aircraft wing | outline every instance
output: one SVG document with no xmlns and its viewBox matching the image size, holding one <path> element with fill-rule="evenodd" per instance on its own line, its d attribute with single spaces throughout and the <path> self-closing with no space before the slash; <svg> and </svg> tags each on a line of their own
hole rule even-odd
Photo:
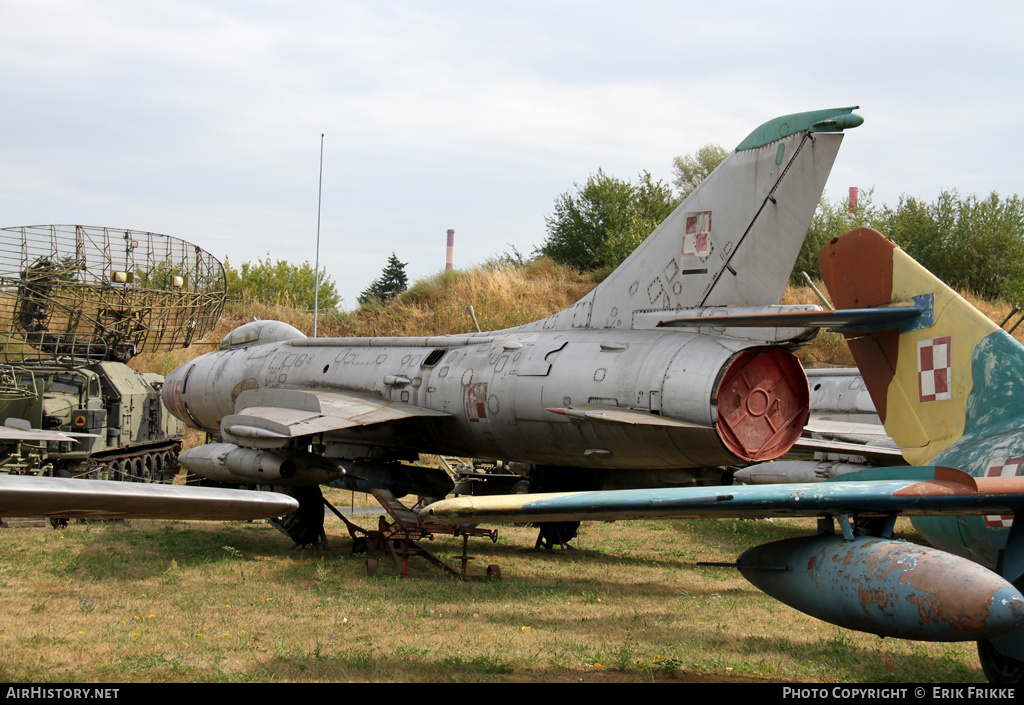
<svg viewBox="0 0 1024 705">
<path fill-rule="evenodd" d="M 225 417 L 220 424 L 224 441 L 251 448 L 273 448 L 282 447 L 293 438 L 417 417 L 449 417 L 447 413 L 405 403 L 390 401 L 356 393 L 330 392 L 262 388 L 241 392 L 236 401 L 236 413 Z"/>
<path fill-rule="evenodd" d="M 52 441 L 77 443 L 77 438 L 88 437 L 97 437 L 96 434 L 86 433 L 35 429 L 31 428 L 30 423 L 24 419 L 11 417 L 6 419 L 0 427 L 0 443 L 8 441 Z"/>
<path fill-rule="evenodd" d="M 7 475 L 0 475 L 0 517 L 44 516 L 66 518 L 137 518 L 223 521 L 268 518 L 288 514 L 298 509 L 298 501 L 280 493 L 157 484 L 148 484 L 78 479 Z"/>
<path fill-rule="evenodd" d="M 877 469 L 855 474 L 867 478 L 885 477 L 887 472 L 901 479 L 851 480 L 848 474 L 840 481 L 770 485 L 753 485 L 555 493 L 445 499 L 419 510 L 424 519 L 453 524 L 520 522 L 593 521 L 663 518 L 710 517 L 732 518 L 823 517 L 845 514 L 865 516 L 887 516 L 893 514 L 912 516 L 985 514 L 1011 514 L 1024 507 L 1024 477 L 992 478 L 975 478 L 956 469 L 939 467 L 895 467 Z"/>
<path fill-rule="evenodd" d="M 0 427 L 0 442 L 13 441 L 42 441 L 79 442 L 71 435 L 56 431 L 47 431 L 36 429 L 24 429 L 4 425 Z"/>
</svg>

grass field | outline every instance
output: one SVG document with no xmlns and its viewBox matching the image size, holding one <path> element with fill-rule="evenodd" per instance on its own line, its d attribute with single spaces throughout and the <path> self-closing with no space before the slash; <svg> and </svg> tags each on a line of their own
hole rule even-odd
<svg viewBox="0 0 1024 705">
<path fill-rule="evenodd" d="M 973 643 L 933 644 L 879 638 L 831 626 L 788 608 L 754 589 L 732 569 L 695 566 L 697 561 L 729 561 L 750 545 L 813 530 L 802 521 L 759 522 L 726 520 L 620 522 L 584 525 L 574 551 L 534 551 L 535 529 L 503 525 L 497 544 L 477 539 L 469 545 L 477 575 L 490 563 L 501 566 L 501 581 L 402 580 L 389 574 L 366 578 L 364 558 L 351 555 L 348 534 L 336 519 L 328 518 L 328 550 L 290 550 L 288 539 L 266 523 L 155 522 L 74 524 L 64 529 L 10 529 L 1 531 L 0 591 L 5 607 L 0 634 L 0 680 L 11 682 L 307 682 L 311 681 L 562 682 L 592 681 L 773 682 L 982 682 Z M 430 547 L 450 556 L 460 553 L 462 540 L 439 536 Z M 363 505 L 365 500 L 337 490 L 330 498 L 336 506 Z M 357 521 L 374 528 L 377 517 L 363 516 Z"/>
</svg>

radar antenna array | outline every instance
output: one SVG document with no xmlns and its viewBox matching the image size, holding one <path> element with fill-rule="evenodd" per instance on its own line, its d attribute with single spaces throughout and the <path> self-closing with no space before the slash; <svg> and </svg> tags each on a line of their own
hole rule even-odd
<svg viewBox="0 0 1024 705">
<path fill-rule="evenodd" d="M 74 225 L 41 225 L 0 228 L 0 361 L 15 362 L 58 359 L 126 361 L 135 354 L 186 347 L 206 334 L 220 318 L 226 298 L 226 280 L 223 266 L 217 259 L 194 244 L 171 236 L 131 230 Z"/>
</svg>

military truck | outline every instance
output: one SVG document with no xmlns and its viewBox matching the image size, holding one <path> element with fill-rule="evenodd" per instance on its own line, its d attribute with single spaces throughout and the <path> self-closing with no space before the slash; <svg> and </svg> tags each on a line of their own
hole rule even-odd
<svg viewBox="0 0 1024 705">
<path fill-rule="evenodd" d="M 76 437 L 77 443 L 54 441 L 12 442 L 0 447 L 0 470 L 16 474 L 32 474 L 155 482 L 169 480 L 177 471 L 176 458 L 185 434 L 181 422 L 164 410 L 159 394 L 163 379 L 160 375 L 137 372 L 121 362 L 104 361 L 86 365 L 24 365 L 4 366 L 0 371 L 5 389 L 0 395 L 0 417 L 26 420 L 30 428 L 85 434 Z"/>
</svg>

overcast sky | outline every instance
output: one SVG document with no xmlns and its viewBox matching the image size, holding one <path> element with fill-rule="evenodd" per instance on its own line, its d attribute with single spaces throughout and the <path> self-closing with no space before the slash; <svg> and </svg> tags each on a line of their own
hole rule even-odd
<svg viewBox="0 0 1024 705">
<path fill-rule="evenodd" d="M 555 197 L 600 168 L 619 178 L 634 178 L 643 169 L 668 182 L 673 159 L 711 141 L 732 149 L 757 125 L 780 114 L 859 104 L 866 123 L 848 134 L 825 192 L 837 200 L 852 186 L 874 189 L 874 201 L 895 204 L 904 192 L 931 201 L 945 188 L 968 194 L 1024 194 L 1020 124 L 1024 91 L 1024 2 L 711 2 L 405 1 L 345 2 L 0 0 L 0 227 L 55 223 L 121 227 L 180 236 L 237 265 L 266 257 L 314 262 L 321 132 L 325 135 L 320 259 L 350 308 L 395 251 L 413 281 L 444 269 L 447 228 L 456 230 L 455 266 L 468 267 L 515 247 L 526 255 L 542 243 Z"/>
</svg>

